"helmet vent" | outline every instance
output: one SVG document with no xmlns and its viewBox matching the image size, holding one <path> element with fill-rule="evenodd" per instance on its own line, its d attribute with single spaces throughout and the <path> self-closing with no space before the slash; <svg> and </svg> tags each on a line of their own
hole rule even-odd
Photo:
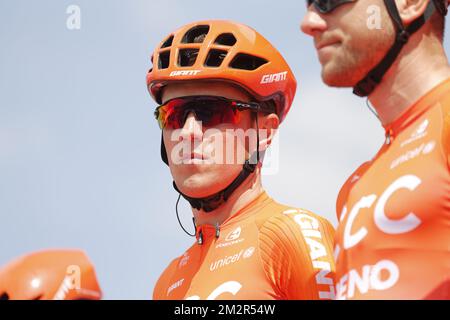
<svg viewBox="0 0 450 320">
<path fill-rule="evenodd" d="M 0 300 L 9 300 L 9 296 L 5 291 L 4 293 L 0 295 Z"/>
<path fill-rule="evenodd" d="M 233 46 L 237 41 L 233 34 L 229 33 L 226 33 L 219 35 L 215 41 L 215 44 L 225 45 L 226 46 Z"/>
<path fill-rule="evenodd" d="M 188 31 L 186 33 L 183 37 L 181 43 L 203 43 L 204 40 L 209 31 L 209 26 L 205 25 L 199 25 L 201 26 L 196 26 L 192 28 Z"/>
<path fill-rule="evenodd" d="M 170 59 L 170 51 L 164 51 L 159 54 L 158 64 L 158 68 L 160 69 L 164 69 L 168 68 Z"/>
<path fill-rule="evenodd" d="M 206 66 L 213 67 L 219 67 L 222 63 L 225 58 L 226 58 L 227 52 L 228 51 L 223 50 L 211 49 L 209 53 L 205 63 Z"/>
<path fill-rule="evenodd" d="M 179 52 L 178 62 L 179 66 L 184 67 L 186 67 L 194 65 L 196 61 L 198 55 L 199 49 L 181 49 Z"/>
<path fill-rule="evenodd" d="M 161 49 L 164 48 L 170 47 L 172 44 L 174 37 L 172 34 L 166 41 L 162 44 Z"/>
<path fill-rule="evenodd" d="M 230 68 L 249 70 L 255 70 L 257 69 L 268 62 L 267 60 L 262 58 L 246 54 L 240 53 L 239 55 L 238 53 L 230 64 Z"/>
</svg>

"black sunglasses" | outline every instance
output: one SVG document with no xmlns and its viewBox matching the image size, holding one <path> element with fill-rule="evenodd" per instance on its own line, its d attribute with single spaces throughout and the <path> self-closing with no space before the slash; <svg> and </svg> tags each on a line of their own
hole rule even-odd
<svg viewBox="0 0 450 320">
<path fill-rule="evenodd" d="M 341 5 L 352 2 L 354 2 L 357 0 L 306 0 L 307 7 L 311 6 L 313 4 L 317 11 L 324 14 L 329 13 Z"/>
<path fill-rule="evenodd" d="M 188 96 L 175 98 L 168 101 L 163 105 L 156 108 L 154 115 L 158 122 L 161 129 L 167 128 L 176 129 L 182 128 L 190 111 L 194 113 L 197 120 L 202 122 L 203 125 L 209 127 L 216 126 L 223 123 L 230 123 L 237 124 L 240 120 L 240 116 L 239 111 L 249 110 L 253 112 L 274 113 L 275 109 L 269 107 L 264 104 L 260 104 L 255 102 L 245 102 L 228 99 L 223 97 L 211 96 Z"/>
</svg>

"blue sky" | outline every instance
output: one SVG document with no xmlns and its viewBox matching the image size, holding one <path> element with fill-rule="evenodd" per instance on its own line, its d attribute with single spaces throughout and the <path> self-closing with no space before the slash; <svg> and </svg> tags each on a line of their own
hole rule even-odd
<svg viewBox="0 0 450 320">
<path fill-rule="evenodd" d="M 215 18 L 235 20 L 252 26 L 267 38 L 284 54 L 299 81 L 298 92 L 292 110 L 279 132 L 280 166 L 277 174 L 263 176 L 263 182 L 269 194 L 280 202 L 314 211 L 336 224 L 334 205 L 340 186 L 359 164 L 374 155 L 384 138 L 383 129 L 366 107 L 365 100 L 354 97 L 349 89 L 330 89 L 321 83 L 320 68 L 311 39 L 300 32 L 299 25 L 305 10 L 304 1 L 285 0 L 277 1 L 258 0 L 213 2 L 204 0 L 188 1 L 101 0 L 89 1 L 8 1 L 0 2 L 0 154 L 0 233 L 3 239 L 0 245 L 0 265 L 19 255 L 39 249 L 68 247 L 84 249 L 94 263 L 106 299 L 150 299 L 155 281 L 170 261 L 185 250 L 193 241 L 178 227 L 174 209 L 177 193 L 172 189 L 170 173 L 159 156 L 160 131 L 153 117 L 154 103 L 146 92 L 145 75 L 151 64 L 149 58 L 154 47 L 171 31 L 188 22 Z M 81 30 L 68 30 L 66 26 L 66 9 L 71 3 L 81 8 Z M 190 207 L 183 202 L 179 208 L 184 222 L 190 227 Z"/>
</svg>

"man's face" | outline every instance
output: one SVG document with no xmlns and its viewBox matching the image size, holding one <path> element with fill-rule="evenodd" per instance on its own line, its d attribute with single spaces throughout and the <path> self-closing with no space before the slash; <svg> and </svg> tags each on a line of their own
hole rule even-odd
<svg viewBox="0 0 450 320">
<path fill-rule="evenodd" d="M 188 113 L 184 126 L 180 129 L 173 129 L 167 128 L 163 129 L 163 137 L 168 157 L 170 169 L 175 182 L 180 191 L 192 197 L 205 197 L 223 190 L 238 176 L 242 169 L 243 161 L 238 162 L 238 156 L 249 158 L 249 147 L 244 136 L 236 138 L 235 133 L 237 129 L 247 130 L 254 127 L 254 120 L 249 110 L 239 111 L 239 122 L 235 124 L 231 123 L 222 123 L 213 127 L 206 127 L 198 120 L 193 112 Z M 192 96 L 218 96 L 245 102 L 249 101 L 248 96 L 242 91 L 230 85 L 219 83 L 192 83 L 188 84 L 171 84 L 164 89 L 162 98 L 163 103 L 174 98 Z"/>
<path fill-rule="evenodd" d="M 353 87 L 359 81 L 365 77 L 367 73 L 381 61 L 393 43 L 395 33 L 394 28 L 385 7 L 383 0 L 356 0 L 355 2 L 343 4 L 329 13 L 323 14 L 318 12 L 313 5 L 309 6 L 306 14 L 301 24 L 301 28 L 303 32 L 313 37 L 319 60 L 322 66 L 322 79 L 328 86 L 343 87 Z M 373 28 L 374 24 L 378 19 L 380 28 Z"/>
</svg>

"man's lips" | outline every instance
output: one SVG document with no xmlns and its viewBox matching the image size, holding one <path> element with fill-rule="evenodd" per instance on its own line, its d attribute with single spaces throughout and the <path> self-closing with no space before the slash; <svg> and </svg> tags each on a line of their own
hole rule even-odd
<svg viewBox="0 0 450 320">
<path fill-rule="evenodd" d="M 321 49 L 326 48 L 324 47 L 334 46 L 340 43 L 338 42 L 340 41 L 325 41 L 317 43 L 315 45 L 317 51 L 319 51 Z"/>
<path fill-rule="evenodd" d="M 181 158 L 182 161 L 192 160 L 196 159 L 197 160 L 205 160 L 208 158 L 203 155 L 198 153 L 190 153 L 192 154 L 187 153 L 185 154 L 183 154 L 183 156 Z"/>
<path fill-rule="evenodd" d="M 320 41 L 315 41 L 315 45 L 320 63 L 324 64 L 324 63 L 332 58 L 335 50 L 338 47 L 340 43 L 338 40 L 334 39 L 329 39 Z"/>
</svg>

